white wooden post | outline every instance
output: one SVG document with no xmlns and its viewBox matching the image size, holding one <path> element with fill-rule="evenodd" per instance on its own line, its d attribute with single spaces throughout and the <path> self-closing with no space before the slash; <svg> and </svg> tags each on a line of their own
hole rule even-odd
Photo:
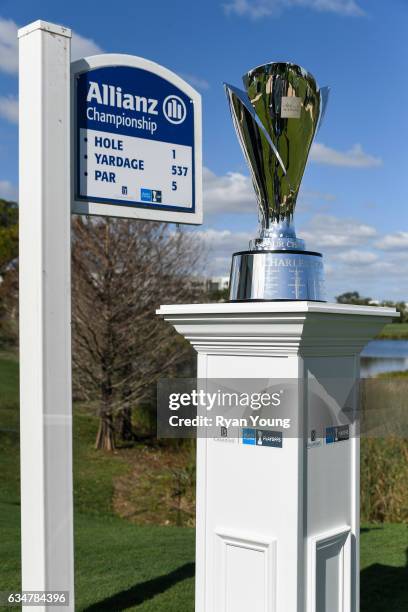
<svg viewBox="0 0 408 612">
<path fill-rule="evenodd" d="M 69 77 L 71 30 L 41 21 L 37 21 L 19 30 L 20 72 L 20 191 L 20 395 L 21 417 L 21 502 L 22 590 L 69 590 L 70 603 L 66 610 L 74 611 L 73 524 L 72 495 L 72 422 L 70 304 L 70 158 L 69 153 L 70 119 Z M 60 607 L 49 606 L 40 610 L 60 610 Z"/>
</svg>

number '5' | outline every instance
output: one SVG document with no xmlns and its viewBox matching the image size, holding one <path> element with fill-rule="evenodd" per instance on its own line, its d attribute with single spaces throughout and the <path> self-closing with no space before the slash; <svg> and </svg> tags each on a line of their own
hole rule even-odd
<svg viewBox="0 0 408 612">
<path fill-rule="evenodd" d="M 177 190 L 177 183 L 176 181 L 172 181 L 172 189 L 173 191 Z"/>
</svg>

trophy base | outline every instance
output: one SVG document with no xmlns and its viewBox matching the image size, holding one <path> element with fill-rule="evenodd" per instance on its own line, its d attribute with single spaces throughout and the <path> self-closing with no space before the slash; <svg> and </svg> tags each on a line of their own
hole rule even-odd
<svg viewBox="0 0 408 612">
<path fill-rule="evenodd" d="M 230 290 L 229 301 L 325 301 L 322 254 L 309 251 L 288 249 L 284 250 L 243 251 L 233 254 L 230 279 Z"/>
</svg>

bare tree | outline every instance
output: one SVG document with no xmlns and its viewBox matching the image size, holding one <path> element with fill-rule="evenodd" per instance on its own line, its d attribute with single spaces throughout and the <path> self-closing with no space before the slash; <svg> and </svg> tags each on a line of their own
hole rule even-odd
<svg viewBox="0 0 408 612">
<path fill-rule="evenodd" d="M 155 315 L 156 308 L 162 303 L 173 303 L 198 300 L 200 296 L 190 279 L 202 260 L 202 250 L 191 232 L 176 231 L 166 224 L 116 219 L 91 220 L 78 218 L 74 221 L 72 282 L 73 290 L 73 355 L 75 392 L 87 401 L 96 404 L 100 420 L 95 447 L 110 450 L 115 447 L 115 423 L 119 422 L 119 432 L 123 440 L 133 436 L 131 421 L 132 410 L 145 396 L 160 376 L 169 375 L 192 354 L 189 345 L 174 333 L 172 329 Z"/>
</svg>

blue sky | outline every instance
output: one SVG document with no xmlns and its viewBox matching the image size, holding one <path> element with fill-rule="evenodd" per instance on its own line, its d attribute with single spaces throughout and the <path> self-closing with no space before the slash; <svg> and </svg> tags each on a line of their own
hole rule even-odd
<svg viewBox="0 0 408 612">
<path fill-rule="evenodd" d="M 268 61 L 287 60 L 301 64 L 314 74 L 320 84 L 331 86 L 331 98 L 323 127 L 317 137 L 305 175 L 295 217 L 298 235 L 306 239 L 308 248 L 322 251 L 325 256 L 328 298 L 347 290 L 357 290 L 372 297 L 408 300 L 407 260 L 408 252 L 407 177 L 408 171 L 408 49 L 406 43 L 408 27 L 408 4 L 402 0 L 195 0 L 158 0 L 148 3 L 125 1 L 119 3 L 38 1 L 34 2 L 2 0 L 0 12 L 0 196 L 16 197 L 18 180 L 17 157 L 17 98 L 18 94 L 16 28 L 39 18 L 68 26 L 74 30 L 73 50 L 76 57 L 105 51 L 130 53 L 151 59 L 182 75 L 200 91 L 203 97 L 204 171 L 204 197 L 205 223 L 198 231 L 211 247 L 207 268 L 209 274 L 227 275 L 232 251 L 247 248 L 247 241 L 256 234 L 257 207 L 245 164 L 231 122 L 222 83 L 227 81 L 240 86 L 242 74 L 254 66 Z"/>
</svg>

